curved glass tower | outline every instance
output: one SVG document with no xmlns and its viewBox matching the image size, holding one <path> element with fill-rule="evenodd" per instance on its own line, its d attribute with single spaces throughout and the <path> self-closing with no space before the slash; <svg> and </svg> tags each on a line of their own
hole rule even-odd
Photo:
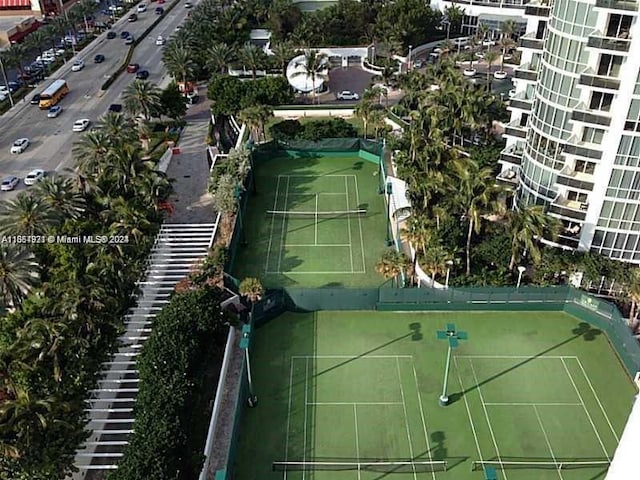
<svg viewBox="0 0 640 480">
<path fill-rule="evenodd" d="M 515 73 L 516 92 L 510 103 L 512 118 L 506 128 L 507 146 L 501 155 L 502 171 L 499 178 L 517 185 L 517 199 L 520 204 L 538 204 L 546 206 L 547 212 L 563 221 L 563 230 L 555 244 L 564 248 L 596 251 L 612 258 L 640 264 L 640 78 L 640 38 L 639 5 L 637 1 L 595 0 L 556 0 L 548 4 L 529 4 L 525 12 L 528 19 L 527 32 L 521 39 L 522 61 Z"/>
</svg>

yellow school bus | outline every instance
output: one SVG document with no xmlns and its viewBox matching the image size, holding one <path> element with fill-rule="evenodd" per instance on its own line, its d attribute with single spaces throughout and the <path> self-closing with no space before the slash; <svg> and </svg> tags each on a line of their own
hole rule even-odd
<svg viewBox="0 0 640 480">
<path fill-rule="evenodd" d="M 39 109 L 48 109 L 53 106 L 57 104 L 69 91 L 68 85 L 66 81 L 62 79 L 58 79 L 60 80 L 56 80 L 50 85 L 40 94 Z"/>
</svg>

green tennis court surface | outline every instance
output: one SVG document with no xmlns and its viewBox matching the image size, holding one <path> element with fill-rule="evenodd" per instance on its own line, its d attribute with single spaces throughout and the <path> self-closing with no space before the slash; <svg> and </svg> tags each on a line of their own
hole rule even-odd
<svg viewBox="0 0 640 480">
<path fill-rule="evenodd" d="M 266 286 L 369 286 L 382 284 L 383 280 L 373 269 L 385 247 L 385 205 L 382 196 L 378 194 L 378 165 L 356 157 L 323 157 L 310 155 L 303 158 L 278 157 L 256 162 L 257 193 L 250 198 L 244 221 L 244 238 L 246 245 L 240 247 L 233 274 L 238 278 L 252 276 L 260 278 Z"/>
<path fill-rule="evenodd" d="M 286 314 L 258 329 L 251 352 L 254 383 L 260 402 L 256 408 L 246 410 L 242 419 L 235 470 L 237 479 L 344 480 L 445 479 L 468 480 L 484 478 L 483 468 L 494 468 L 498 479 L 521 480 L 548 479 L 571 480 L 603 480 L 631 407 L 635 389 L 610 347 L 605 335 L 568 315 L 555 312 L 402 313 L 349 312 L 319 312 L 315 314 Z M 453 403 L 446 407 L 439 406 L 447 346 L 434 333 L 450 322 L 470 335 L 454 352 L 447 390 Z"/>
</svg>

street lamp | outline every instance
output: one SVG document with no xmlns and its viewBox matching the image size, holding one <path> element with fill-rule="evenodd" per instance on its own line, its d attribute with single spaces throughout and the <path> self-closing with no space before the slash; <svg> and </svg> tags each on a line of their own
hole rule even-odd
<svg viewBox="0 0 640 480">
<path fill-rule="evenodd" d="M 387 232 L 386 245 L 390 247 L 393 243 L 391 229 L 391 197 L 393 192 L 392 183 L 388 182 L 386 185 L 387 203 Z"/>
<path fill-rule="evenodd" d="M 439 399 L 439 406 L 447 406 L 449 403 L 449 398 L 446 392 L 447 388 L 449 369 L 452 349 L 457 348 L 459 344 L 459 340 L 467 340 L 468 336 L 467 332 L 461 331 L 456 331 L 455 324 L 450 323 L 446 325 L 446 330 L 437 330 L 437 339 L 448 340 L 448 349 L 445 370 L 442 393 Z"/>
<path fill-rule="evenodd" d="M 246 366 L 247 370 L 247 375 L 249 394 L 247 401 L 249 407 L 253 407 L 257 404 L 258 398 L 254 393 L 252 379 L 250 361 L 249 350 L 249 346 L 251 337 L 252 329 L 252 316 L 250 315 L 249 323 L 242 326 L 242 336 L 240 341 L 239 346 L 245 353 Z"/>
<path fill-rule="evenodd" d="M 408 63 L 408 70 L 411 71 L 412 69 L 412 62 L 411 58 L 412 54 L 412 45 L 409 45 Z"/>
<path fill-rule="evenodd" d="M 65 9 L 63 4 L 63 0 L 59 0 L 60 10 L 61 13 L 63 13 L 66 20 L 67 24 L 70 24 L 70 21 L 67 10 Z M 71 43 L 73 55 L 75 56 L 76 54 L 75 42 L 77 39 L 77 34 L 74 39 L 73 37 Z M 65 58 L 65 62 L 66 64 L 66 59 L 64 55 L 63 54 L 63 58 Z M 75 33 L 75 28 L 74 31 Z"/>
<path fill-rule="evenodd" d="M 521 282 L 522 276 L 527 267 L 522 266 L 518 266 L 517 269 L 519 273 L 518 276 L 516 288 L 519 288 L 521 284 Z"/>
<path fill-rule="evenodd" d="M 445 288 L 448 288 L 449 284 L 450 273 L 451 267 L 452 267 L 454 262 L 452 260 L 448 260 L 444 263 L 447 265 L 446 277 L 445 284 Z"/>
</svg>

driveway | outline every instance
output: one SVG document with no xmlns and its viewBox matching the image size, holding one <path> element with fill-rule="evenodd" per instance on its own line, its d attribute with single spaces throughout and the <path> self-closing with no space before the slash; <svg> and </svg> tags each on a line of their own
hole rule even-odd
<svg viewBox="0 0 640 480">
<path fill-rule="evenodd" d="M 349 67 L 345 68 L 337 67 L 329 71 L 329 88 L 330 92 L 325 94 L 320 95 L 320 103 L 336 103 L 335 95 L 340 91 L 347 90 L 358 93 L 361 97 L 364 90 L 371 85 L 374 75 L 365 71 L 358 67 Z M 341 102 L 339 103 L 358 103 L 356 102 Z"/>
</svg>

